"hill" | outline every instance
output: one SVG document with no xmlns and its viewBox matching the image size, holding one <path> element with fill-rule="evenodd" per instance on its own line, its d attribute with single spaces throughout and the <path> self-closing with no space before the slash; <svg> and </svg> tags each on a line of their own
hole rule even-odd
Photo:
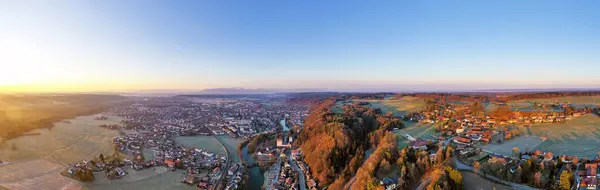
<svg viewBox="0 0 600 190">
<path fill-rule="evenodd" d="M 314 107 L 309 115 L 305 120 L 303 129 L 296 143 L 300 146 L 305 156 L 306 163 L 310 166 L 311 172 L 318 180 L 321 187 L 326 186 L 336 181 L 337 185 L 343 185 L 351 176 L 355 175 L 357 170 L 363 161 L 366 150 L 376 147 L 387 131 L 389 131 L 393 128 L 403 128 L 403 123 L 399 120 L 391 115 L 383 115 L 380 109 L 374 109 L 359 103 L 344 106 L 344 113 L 335 113 L 331 111 L 331 107 L 336 103 L 336 99 L 327 99 Z"/>
</svg>

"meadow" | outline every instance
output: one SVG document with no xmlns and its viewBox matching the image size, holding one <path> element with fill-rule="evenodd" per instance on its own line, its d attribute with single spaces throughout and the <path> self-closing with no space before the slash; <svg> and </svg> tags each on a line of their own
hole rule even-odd
<svg viewBox="0 0 600 190">
<path fill-rule="evenodd" d="M 534 136 L 520 136 L 514 138 L 510 140 L 505 141 L 501 144 L 491 143 L 482 147 L 482 149 L 507 156 L 511 156 L 513 155 L 512 150 L 514 147 L 520 148 L 518 149 L 522 152 L 527 151 L 534 151 L 543 141 L 540 137 Z"/>
<path fill-rule="evenodd" d="M 509 190 L 513 188 L 499 184 L 497 184 L 478 175 L 471 172 L 462 171 L 460 172 L 463 178 L 464 184 L 464 189 L 467 190 L 480 190 L 484 189 L 489 190 L 493 189 L 498 190 Z"/>
<path fill-rule="evenodd" d="M 511 101 L 510 103 L 529 102 L 533 102 L 545 104 L 560 103 L 569 103 L 573 105 L 578 108 L 581 108 L 587 106 L 596 106 L 600 105 L 600 96 L 566 96 L 564 97 L 547 98 L 539 99 L 531 99 L 515 101 Z"/>
<path fill-rule="evenodd" d="M 422 98 L 412 97 L 406 96 L 398 99 L 396 98 L 380 100 L 367 100 L 371 105 L 371 107 L 380 109 L 384 112 L 392 112 L 396 116 L 402 116 L 409 112 L 419 111 L 425 107 L 425 102 Z"/>
<path fill-rule="evenodd" d="M 38 129 L 28 132 L 28 134 L 37 134 L 17 137 L 9 140 L 4 140 L 0 146 L 0 160 L 7 161 L 11 163 L 0 166 L 0 185 L 12 189 L 38 189 L 41 187 L 47 187 L 47 189 L 81 189 L 81 183 L 78 182 L 59 174 L 67 165 L 77 161 L 94 158 L 100 154 L 108 155 L 113 153 L 112 138 L 118 134 L 118 131 L 106 129 L 97 126 L 103 124 L 112 124 L 117 123 L 123 119 L 115 116 L 108 116 L 108 120 L 96 120 L 96 115 L 81 116 L 61 122 L 55 123 L 53 128 Z"/>
<path fill-rule="evenodd" d="M 175 144 L 180 144 L 186 147 L 191 148 L 200 148 L 216 154 L 225 154 L 226 152 L 224 148 L 214 136 L 184 136 L 180 137 L 176 137 L 175 139 Z"/>
<path fill-rule="evenodd" d="M 34 160 L 24 161 L 0 166 L 0 189 L 5 188 L 9 189 L 22 190 L 53 189 L 61 189 L 70 190 L 81 189 L 81 184 L 77 181 L 70 179 L 58 173 L 63 170 L 65 166 L 43 159 L 36 159 Z"/>
<path fill-rule="evenodd" d="M 334 105 L 331 109 L 332 112 L 337 113 L 343 113 L 344 110 L 343 109 L 344 105 L 350 104 L 354 101 L 347 100 L 349 101 L 337 101 L 335 107 Z"/>
<path fill-rule="evenodd" d="M 415 138 L 433 139 L 433 137 L 432 136 L 437 134 L 433 126 L 435 124 L 430 124 L 414 123 L 410 122 L 412 123 L 405 123 L 406 127 L 395 132 L 397 134 L 398 138 L 398 147 L 402 148 L 409 144 L 410 141 L 401 135 L 405 133 L 406 133 L 410 135 Z"/>
<path fill-rule="evenodd" d="M 521 131 L 522 135 L 543 137 L 548 139 L 544 141 L 535 149 L 552 152 L 556 155 L 573 155 L 581 157 L 587 157 L 591 158 L 595 157 L 600 150 L 600 117 L 589 114 L 572 119 L 567 122 L 559 124 L 537 124 L 530 127 L 516 126 Z"/>
<path fill-rule="evenodd" d="M 110 154 L 114 152 L 112 144 L 112 138 L 118 134 L 118 131 L 99 127 L 97 125 L 118 123 L 122 118 L 110 115 L 108 120 L 95 120 L 96 114 L 89 116 L 81 116 L 62 122 L 55 123 L 54 127 L 46 129 L 36 129 L 27 133 L 38 135 L 32 135 L 22 136 L 8 140 L 4 140 L 0 148 L 0 160 L 13 162 L 18 161 L 37 159 L 42 158 L 65 166 L 71 163 L 85 159 L 89 159 L 100 154 Z"/>
<path fill-rule="evenodd" d="M 181 170 L 175 171 L 170 171 L 165 167 L 155 167 L 155 168 L 138 171 L 131 169 L 125 169 L 129 174 L 120 179 L 110 180 L 103 177 L 103 173 L 94 173 L 97 177 L 95 181 L 83 184 L 86 189 L 146 189 L 151 190 L 174 189 L 195 189 L 197 188 L 180 182 L 183 175 Z"/>
</svg>

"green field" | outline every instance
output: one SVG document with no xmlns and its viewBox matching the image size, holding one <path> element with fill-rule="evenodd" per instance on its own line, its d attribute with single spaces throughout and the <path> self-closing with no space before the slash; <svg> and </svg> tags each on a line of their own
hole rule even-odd
<svg viewBox="0 0 600 190">
<path fill-rule="evenodd" d="M 536 102 L 532 100 L 520 100 L 522 101 L 517 101 L 509 102 L 508 105 L 513 111 L 532 112 L 536 112 L 540 111 L 545 112 L 559 112 L 563 111 L 563 110 L 559 108 L 545 107 L 536 107 L 535 104 Z M 486 111 L 492 111 L 499 107 L 497 104 L 493 103 L 486 103 L 485 106 Z"/>
<path fill-rule="evenodd" d="M 166 167 L 160 166 L 162 167 L 156 167 L 149 169 L 138 171 L 128 168 L 125 170 L 129 173 L 121 179 L 110 180 L 104 177 L 97 177 L 95 181 L 86 183 L 84 183 L 85 188 L 90 189 L 139 189 L 157 190 L 168 189 L 197 189 L 196 187 L 179 182 L 183 176 L 183 175 L 181 170 L 173 171 L 169 171 Z M 97 176 L 103 176 L 102 172 L 94 174 Z"/>
<path fill-rule="evenodd" d="M 175 144 L 180 144 L 188 148 L 199 148 L 217 154 L 224 154 L 226 153 L 224 148 L 215 137 L 211 136 L 184 136 L 180 137 L 176 137 L 175 139 Z"/>
<path fill-rule="evenodd" d="M 464 189 L 467 190 L 483 190 L 481 189 L 489 190 L 493 189 L 498 190 L 508 190 L 512 189 L 512 188 L 499 184 L 497 184 L 478 175 L 471 172 L 461 171 L 464 183 Z"/>
<path fill-rule="evenodd" d="M 344 111 L 343 109 L 344 105 L 350 104 L 354 101 L 349 100 L 347 101 L 337 101 L 335 106 L 331 108 L 331 111 L 335 113 L 343 113 Z"/>
<path fill-rule="evenodd" d="M 356 101 L 364 101 L 369 102 L 370 106 L 373 108 L 381 109 L 384 113 L 392 112 L 396 116 L 403 116 L 408 112 L 412 112 L 420 110 L 425 107 L 425 102 L 422 98 L 410 97 L 406 96 L 399 99 L 395 98 L 388 98 L 381 100 L 368 99 L 354 100 L 340 101 L 336 102 L 336 105 L 332 107 L 332 111 L 336 113 L 343 113 L 343 105 L 351 104 Z"/>
<path fill-rule="evenodd" d="M 404 133 L 406 133 L 410 135 L 415 138 L 419 138 L 432 139 L 432 135 L 436 135 L 436 132 L 432 124 L 410 123 L 406 123 L 407 128 L 399 130 L 395 133 L 398 135 L 398 147 L 402 148 L 408 144 L 409 142 L 406 138 L 401 135 Z"/>
<path fill-rule="evenodd" d="M 408 97 L 403 97 L 399 99 L 372 100 L 368 100 L 372 107 L 381 109 L 384 113 L 391 112 L 395 114 L 393 115 L 400 116 L 404 115 L 408 112 L 412 112 L 417 111 L 425 107 L 425 102 L 422 98 Z"/>
<path fill-rule="evenodd" d="M 539 145 L 543 143 L 542 139 L 536 136 L 520 136 L 507 141 L 501 144 L 491 143 L 482 147 L 482 149 L 507 156 L 512 156 L 512 148 L 517 147 L 519 148 L 520 152 L 529 151 L 535 151 L 535 150 Z"/>
<path fill-rule="evenodd" d="M 584 107 L 587 105 L 600 105 L 600 96 L 568 96 L 564 97 L 549 98 L 539 99 L 533 99 L 514 101 L 509 102 L 511 103 L 526 102 L 535 102 L 544 104 L 561 103 L 568 103 L 572 104 L 576 107 Z"/>
<path fill-rule="evenodd" d="M 600 150 L 600 117 L 589 114 L 574 119 L 565 123 L 559 124 L 538 124 L 531 127 L 517 127 L 523 135 L 546 137 L 547 139 L 536 148 L 545 151 L 549 151 L 557 155 L 575 155 L 581 157 L 587 157 L 594 158 Z"/>
</svg>

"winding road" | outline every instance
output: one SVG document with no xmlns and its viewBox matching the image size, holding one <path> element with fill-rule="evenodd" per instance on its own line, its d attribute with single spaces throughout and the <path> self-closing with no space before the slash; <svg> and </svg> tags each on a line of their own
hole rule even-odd
<svg viewBox="0 0 600 190">
<path fill-rule="evenodd" d="M 220 141 L 220 139 L 213 136 L 221 145 L 226 151 L 227 157 L 227 162 L 223 171 L 222 169 L 222 173 L 219 179 L 216 184 L 217 187 L 219 187 L 221 186 L 221 182 L 224 176 L 225 176 L 230 164 L 232 159 L 229 151 L 223 142 Z M 219 189 L 223 189 L 221 188 L 216 188 Z"/>
<path fill-rule="evenodd" d="M 305 176 L 303 172 L 299 167 L 297 164 L 298 163 L 291 159 L 293 158 L 292 157 L 291 155 L 288 151 L 287 158 L 288 156 L 288 160 L 291 164 L 292 168 L 298 172 L 299 174 L 299 176 L 300 190 L 306 190 L 306 185 Z"/>
</svg>

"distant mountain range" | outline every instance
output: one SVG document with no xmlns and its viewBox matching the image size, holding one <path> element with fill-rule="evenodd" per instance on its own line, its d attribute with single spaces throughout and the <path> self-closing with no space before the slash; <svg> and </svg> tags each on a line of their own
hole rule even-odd
<svg viewBox="0 0 600 190">
<path fill-rule="evenodd" d="M 210 88 L 212 89 L 194 90 L 170 90 L 166 89 L 160 90 L 146 90 L 134 92 L 134 93 L 139 94 L 169 95 L 179 95 L 183 94 L 196 95 L 248 95 L 271 94 L 289 93 L 308 92 L 332 92 L 334 91 L 319 89 L 276 89 L 258 88 L 254 89 L 248 88 Z"/>
<path fill-rule="evenodd" d="M 259 88 L 255 89 L 245 88 L 214 88 L 212 89 L 206 89 L 198 91 L 194 94 L 220 94 L 224 95 L 233 94 L 268 94 L 287 93 L 308 92 L 325 92 L 329 90 L 317 89 L 273 89 Z"/>
<path fill-rule="evenodd" d="M 162 90 L 145 90 L 125 94 L 152 95 L 168 96 L 177 95 L 250 95 L 273 94 L 295 93 L 306 92 L 337 92 L 360 93 L 378 93 L 382 92 L 395 93 L 408 93 L 431 92 L 446 92 L 450 93 L 469 92 L 486 92 L 490 93 L 501 92 L 538 92 L 561 91 L 596 91 L 600 90 L 599 88 L 562 88 L 530 89 L 489 89 L 467 90 L 416 90 L 406 89 L 402 90 L 398 89 L 391 89 L 387 90 L 373 89 L 342 90 L 339 91 L 326 89 L 311 89 L 307 88 L 297 89 L 287 89 L 265 88 L 210 88 L 212 89 L 194 90 L 170 90 L 166 89 Z"/>
</svg>

